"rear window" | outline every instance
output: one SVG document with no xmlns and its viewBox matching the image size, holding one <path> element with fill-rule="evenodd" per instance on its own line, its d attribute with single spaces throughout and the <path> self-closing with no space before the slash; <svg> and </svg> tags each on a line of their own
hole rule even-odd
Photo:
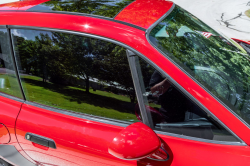
<svg viewBox="0 0 250 166">
<path fill-rule="evenodd" d="M 132 2 L 134 1 L 132 0 L 93 0 L 89 1 L 75 0 L 51 0 L 49 1 L 41 4 L 28 9 L 28 11 L 56 11 L 71 12 L 75 12 L 89 14 L 107 17 L 114 18 L 117 14 L 117 13 Z"/>
<path fill-rule="evenodd" d="M 212 29 L 197 18 L 181 8 L 177 6 L 172 12 L 156 26 L 152 30 L 150 33 L 149 38 L 152 43 L 163 52 L 165 56 L 171 59 L 179 65 L 184 70 L 191 75 L 207 89 L 224 103 L 249 124 L 250 124 L 250 62 L 250 58 L 246 51 L 234 41 L 223 36 Z"/>
</svg>

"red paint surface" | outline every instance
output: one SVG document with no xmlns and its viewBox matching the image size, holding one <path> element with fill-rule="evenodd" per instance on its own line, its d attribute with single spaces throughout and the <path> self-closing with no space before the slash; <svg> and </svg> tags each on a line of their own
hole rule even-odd
<svg viewBox="0 0 250 166">
<path fill-rule="evenodd" d="M 239 43 L 242 42 L 247 44 L 250 45 L 250 41 L 240 40 L 242 39 L 231 38 L 234 40 Z"/>
<path fill-rule="evenodd" d="M 129 5 L 118 14 L 115 18 L 115 20 L 118 20 L 126 22 L 142 27 L 146 29 L 148 28 L 161 17 L 172 7 L 173 3 L 174 2 L 163 0 L 137 0 L 135 1 Z"/>
<path fill-rule="evenodd" d="M 0 144 L 5 144 L 9 143 L 10 139 L 10 135 L 7 128 L 2 124 L 0 124 Z"/>
<path fill-rule="evenodd" d="M 7 128 L 9 132 L 10 138 L 8 145 L 12 145 L 24 156 L 29 160 L 34 163 L 34 162 L 23 150 L 20 146 L 16 138 L 15 131 L 15 125 L 16 119 L 19 113 L 22 103 L 17 101 L 13 100 L 0 96 L 0 111 L 1 115 L 0 118 L 0 123 L 4 124 Z"/>
<path fill-rule="evenodd" d="M 135 159 L 145 157 L 151 154 L 160 148 L 161 143 L 158 137 L 153 130 L 144 124 L 140 122 L 139 122 L 132 124 L 127 127 L 120 132 L 113 140 L 109 147 L 109 153 L 116 157 L 123 159 L 130 159 L 128 160 Z"/>
<path fill-rule="evenodd" d="M 165 143 L 164 144 L 166 149 L 170 156 L 169 161 L 155 161 L 148 159 L 143 159 L 138 162 L 138 166 L 196 166 L 246 166 L 250 165 L 250 147 L 248 146 L 223 145 L 195 141 L 178 138 L 168 136 L 159 134 L 159 135 Z"/>
<path fill-rule="evenodd" d="M 24 0 L 15 2 L 3 4 L 0 5 L 0 11 L 3 10 L 26 10 L 37 5 L 47 1 L 50 1 L 48 0 Z"/>
<path fill-rule="evenodd" d="M 116 135 L 123 129 L 122 127 L 114 126 L 70 116 L 38 108 L 23 103 L 22 110 L 19 115 L 16 126 L 17 126 L 17 138 L 25 152 L 38 163 L 44 164 L 49 163 L 53 165 L 67 166 L 82 165 L 82 163 L 88 166 L 96 165 L 101 166 L 109 164 L 111 165 L 128 166 L 136 165 L 136 161 L 125 161 L 112 156 L 108 152 L 108 146 Z M 56 144 L 56 149 L 48 148 L 44 148 L 40 145 L 35 144 L 25 139 L 24 137 L 27 132 L 43 136 L 54 140 Z"/>
<path fill-rule="evenodd" d="M 72 162 L 85 162 L 89 161 L 90 165 L 96 164 L 101 165 L 106 162 L 112 165 L 123 165 L 124 161 L 118 159 L 108 154 L 108 145 L 113 139 L 123 128 L 77 118 L 30 106 L 24 105 L 17 122 L 17 136 L 22 146 L 33 159 L 44 162 L 58 162 L 72 165 Z M 172 63 L 149 44 L 145 36 L 145 32 L 117 23 L 95 18 L 90 18 L 79 16 L 72 16 L 61 14 L 39 13 L 24 13 L 20 12 L 16 13 L 6 12 L 2 12 L 0 16 L 0 25 L 15 25 L 53 28 L 94 34 L 120 41 L 139 51 L 161 68 L 167 73 L 217 117 L 245 142 L 250 146 L 249 128 L 245 125 L 209 94 Z M 170 154 L 170 160 L 165 163 L 156 162 L 154 165 L 162 165 L 166 166 L 172 164 L 171 166 L 188 165 L 196 166 L 205 165 L 245 165 L 249 165 L 250 157 L 249 146 L 242 146 L 220 145 L 172 137 L 164 135 L 160 135 L 165 142 L 167 149 Z M 1 112 L 0 121 L 8 127 L 11 137 L 11 143 L 15 144 L 14 126 L 15 119 L 19 111 L 21 103 L 0 97 Z M 47 151 L 34 147 L 31 142 L 24 139 L 25 132 L 30 132 L 50 138 L 56 141 L 57 146 L 56 150 L 49 148 Z M 145 159 L 137 163 L 138 165 L 154 161 L 149 161 Z M 135 165 L 135 163 L 125 163 L 129 165 Z M 87 24 L 89 28 L 83 26 Z"/>
</svg>

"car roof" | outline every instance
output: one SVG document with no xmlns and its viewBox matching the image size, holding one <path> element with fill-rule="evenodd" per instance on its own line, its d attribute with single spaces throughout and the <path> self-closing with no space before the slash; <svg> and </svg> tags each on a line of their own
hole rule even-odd
<svg viewBox="0 0 250 166">
<path fill-rule="evenodd" d="M 56 13 L 60 13 L 78 15 L 90 16 L 95 17 L 99 17 L 104 19 L 108 19 L 119 22 L 128 23 L 128 25 L 140 27 L 139 29 L 146 29 L 150 26 L 160 18 L 173 7 L 173 2 L 169 1 L 161 0 L 24 0 L 16 2 L 10 3 L 0 5 L 0 11 L 4 11 L 8 10 L 19 12 L 33 12 Z"/>
</svg>

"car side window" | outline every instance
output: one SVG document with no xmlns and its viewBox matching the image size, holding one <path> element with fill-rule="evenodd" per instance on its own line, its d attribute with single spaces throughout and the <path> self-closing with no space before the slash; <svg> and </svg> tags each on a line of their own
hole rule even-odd
<svg viewBox="0 0 250 166">
<path fill-rule="evenodd" d="M 203 138 L 204 139 L 222 141 L 239 142 L 239 140 L 230 133 L 221 125 L 212 118 L 203 110 L 192 101 L 176 87 L 172 84 L 173 83 L 169 80 L 157 70 L 145 61 L 139 57 L 136 57 L 137 72 L 138 74 L 145 105 L 146 109 L 148 113 L 151 117 L 153 124 L 155 130 L 199 138 Z"/>
<path fill-rule="evenodd" d="M 9 39 L 7 31 L 7 29 L 0 29 L 0 92 L 20 98 L 23 98 L 16 74 L 14 66 L 14 64 L 11 53 L 11 48 Z"/>
<path fill-rule="evenodd" d="M 21 81 L 24 91 L 27 100 L 33 102 L 59 109 L 119 120 L 130 122 L 134 122 L 138 121 L 135 115 L 135 109 L 137 100 L 125 48 L 109 42 L 93 38 L 58 32 L 18 29 L 11 30 L 14 41 L 15 54 L 18 64 L 18 69 L 20 73 Z"/>
</svg>

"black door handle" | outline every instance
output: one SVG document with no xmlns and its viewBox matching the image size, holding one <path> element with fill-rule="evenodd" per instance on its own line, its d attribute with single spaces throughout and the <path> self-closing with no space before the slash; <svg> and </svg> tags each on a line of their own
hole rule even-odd
<svg viewBox="0 0 250 166">
<path fill-rule="evenodd" d="M 52 141 L 52 139 L 41 136 L 31 133 L 26 133 L 25 138 L 27 140 L 33 142 L 37 144 L 42 145 L 46 147 L 50 147 L 51 148 L 56 149 L 56 145 L 54 141 L 53 139 Z"/>
</svg>

